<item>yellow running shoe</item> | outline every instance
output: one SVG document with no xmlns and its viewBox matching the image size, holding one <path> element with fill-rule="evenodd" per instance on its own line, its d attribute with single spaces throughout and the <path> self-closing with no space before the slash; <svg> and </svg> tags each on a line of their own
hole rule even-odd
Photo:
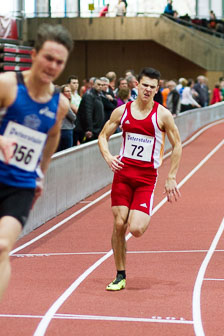
<svg viewBox="0 0 224 336">
<path fill-rule="evenodd" d="M 118 291 L 125 288 L 126 284 L 126 279 L 123 278 L 122 275 L 118 275 L 114 281 L 109 284 L 106 288 L 106 290 L 111 291 Z"/>
</svg>

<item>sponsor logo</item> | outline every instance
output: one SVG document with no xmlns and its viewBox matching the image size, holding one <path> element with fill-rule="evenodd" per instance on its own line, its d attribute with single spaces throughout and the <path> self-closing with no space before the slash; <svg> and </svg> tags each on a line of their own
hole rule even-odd
<svg viewBox="0 0 224 336">
<path fill-rule="evenodd" d="M 45 107 L 39 110 L 39 114 L 44 115 L 47 117 L 51 118 L 52 119 L 56 118 L 55 117 L 55 113 L 51 111 L 50 111 L 48 107 Z"/>
<path fill-rule="evenodd" d="M 147 204 L 145 203 L 140 204 L 141 207 L 143 207 L 147 208 Z"/>
<path fill-rule="evenodd" d="M 124 124 L 130 124 L 130 121 L 128 120 L 124 122 L 126 123 Z"/>
</svg>

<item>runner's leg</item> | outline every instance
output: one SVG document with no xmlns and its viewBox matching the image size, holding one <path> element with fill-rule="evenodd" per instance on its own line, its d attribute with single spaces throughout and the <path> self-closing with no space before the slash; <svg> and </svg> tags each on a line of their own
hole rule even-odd
<svg viewBox="0 0 224 336">
<path fill-rule="evenodd" d="M 1 273 L 0 282 L 0 299 L 1 299 L 4 292 L 7 287 L 10 277 L 11 272 L 11 268 L 9 258 L 9 253 L 13 247 L 22 229 L 22 227 L 19 221 L 13 217 L 9 216 L 5 216 L 0 219 L 0 275 Z"/>
<path fill-rule="evenodd" d="M 126 260 L 126 246 L 125 235 L 127 228 L 127 222 L 129 211 L 128 207 L 124 206 L 113 206 L 112 209 L 113 214 L 114 218 L 114 226 L 113 230 L 112 239 L 111 241 L 114 254 L 114 258 L 117 271 L 118 270 L 125 270 Z"/>
</svg>

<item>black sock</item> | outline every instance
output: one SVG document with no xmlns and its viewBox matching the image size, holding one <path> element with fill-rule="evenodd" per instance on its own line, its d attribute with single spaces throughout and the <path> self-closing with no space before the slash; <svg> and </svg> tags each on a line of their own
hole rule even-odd
<svg viewBox="0 0 224 336">
<path fill-rule="evenodd" d="M 126 279 L 126 274 L 125 270 L 117 270 L 117 276 L 120 275 L 122 275 L 123 279 Z"/>
</svg>

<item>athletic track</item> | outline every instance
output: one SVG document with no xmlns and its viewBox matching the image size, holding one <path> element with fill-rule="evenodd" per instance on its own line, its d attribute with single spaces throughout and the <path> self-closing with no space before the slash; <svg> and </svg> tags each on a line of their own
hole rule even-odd
<svg viewBox="0 0 224 336">
<path fill-rule="evenodd" d="M 110 207 L 110 185 L 18 241 L 11 254 L 12 268 L 12 278 L 8 289 L 0 305 L 0 335 L 5 336 L 62 336 L 90 336 L 193 336 L 224 336 L 224 330 L 224 186 L 224 120 L 203 129 L 184 146 L 181 166 L 178 175 L 178 182 L 182 196 L 177 203 L 168 204 L 164 198 L 163 187 L 169 166 L 169 159 L 165 159 L 163 165 L 160 169 L 154 204 L 154 212 L 148 231 L 139 240 L 127 234 L 128 245 L 127 266 L 127 288 L 119 292 L 106 292 L 105 287 L 115 277 L 115 270 L 110 243 L 113 222 Z"/>
</svg>

